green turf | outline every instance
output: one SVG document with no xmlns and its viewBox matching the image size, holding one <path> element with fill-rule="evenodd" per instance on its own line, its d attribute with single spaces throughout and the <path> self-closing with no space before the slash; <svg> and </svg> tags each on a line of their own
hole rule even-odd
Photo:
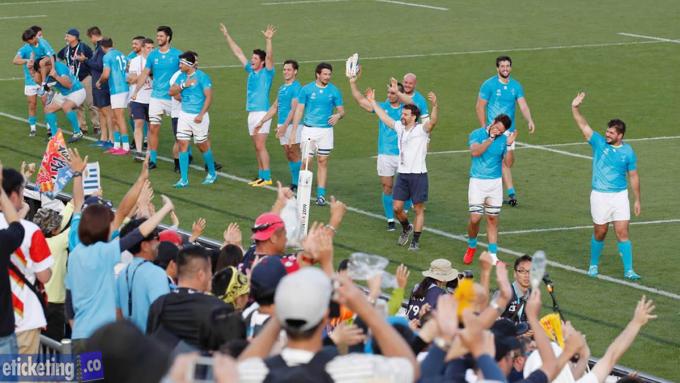
<svg viewBox="0 0 680 383">
<path fill-rule="evenodd" d="M 579 89 L 589 92 L 583 110 L 593 127 L 600 130 L 609 118 L 620 117 L 629 124 L 628 138 L 677 136 L 678 104 L 675 44 L 617 35 L 621 32 L 680 39 L 675 0 L 656 1 L 653 5 L 632 1 L 532 1 L 517 3 L 496 0 L 480 3 L 427 0 L 422 3 L 449 8 L 448 12 L 367 1 L 265 6 L 259 1 L 143 2 L 126 0 L 108 4 L 100 1 L 23 5 L 0 5 L 2 16 L 48 15 L 44 18 L 0 20 L 0 30 L 6 38 L 0 49 L 0 80 L 23 75 L 10 61 L 19 46 L 22 29 L 37 22 L 55 48 L 62 45 L 62 33 L 75 25 L 84 37 L 87 26 L 97 24 L 125 52 L 130 38 L 138 34 L 153 35 L 155 25 L 168 24 L 175 30 L 175 47 L 199 51 L 202 67 L 226 65 L 233 67 L 205 69 L 213 78 L 215 97 L 211 115 L 211 134 L 217 160 L 225 165 L 224 172 L 246 178 L 255 176 L 256 165 L 245 125 L 244 99 L 245 75 L 227 48 L 216 25 L 223 20 L 244 50 L 264 46 L 260 31 L 270 22 L 280 29 L 274 41 L 276 62 L 292 57 L 302 61 L 299 79 L 304 83 L 311 81 L 316 60 L 331 59 L 337 70 L 333 81 L 343 90 L 348 115 L 335 128 L 335 149 L 331 158 L 329 191 L 353 207 L 381 215 L 379 180 L 375 173 L 376 119 L 356 106 L 351 97 L 340 60 L 359 51 L 364 70 L 359 87 L 375 87 L 381 95 L 388 78 L 412 71 L 418 75 L 420 92 L 435 90 L 440 97 L 441 119 L 432 139 L 430 151 L 465 150 L 468 133 L 477 126 L 474 105 L 479 85 L 494 73 L 494 59 L 507 49 L 514 60 L 514 75 L 523 85 L 537 125 L 537 134 L 527 135 L 525 122 L 519 118 L 520 141 L 535 144 L 571 143 L 584 140 L 570 117 L 569 103 Z M 514 174 L 521 204 L 517 209 L 504 208 L 501 220 L 501 231 L 589 225 L 590 161 L 535 149 L 518 150 Z M 155 190 L 174 199 L 184 230 L 199 216 L 208 219 L 207 237 L 218 238 L 228 222 L 238 222 L 245 228 L 272 203 L 275 193 L 221 178 L 212 188 L 199 185 L 204 173 L 191 170 L 191 188 L 179 191 L 170 188 L 177 178 L 167 162 L 151 173 Z M 564 314 L 586 333 L 594 355 L 600 355 L 629 319 L 641 291 L 558 269 L 550 269 Z M 412 283 L 433 258 L 446 257 L 462 270 L 461 258 L 466 243 L 427 232 L 423 236 L 418 255 L 395 246 L 396 234 L 384 232 L 384 221 L 350 211 L 337 237 L 337 259 L 358 250 L 388 256 L 395 265 L 402 261 L 413 268 Z M 643 215 L 632 222 L 680 218 L 677 194 L 680 182 L 674 171 L 680 163 L 674 140 L 632 142 L 638 156 L 643 194 Z M 465 232 L 469 154 L 436 154 L 427 158 L 431 188 L 425 225 L 460 236 Z M 680 321 L 679 301 L 652 294 L 660 317 L 647 327 L 620 363 L 673 380 L 680 380 L 678 369 L 680 338 L 673 330 Z M 637 271 L 645 277 L 640 284 L 680 294 L 677 284 L 678 223 L 631 226 Z M 587 267 L 590 229 L 501 235 L 499 245 L 522 253 L 544 248 L 551 260 L 582 269 Z M 39 161 L 45 144 L 41 137 L 28 140 L 26 124 L 0 117 L 0 158 L 8 167 L 24 160 Z M 106 197 L 118 200 L 132 182 L 139 166 L 130 160 L 106 157 L 85 142 L 75 145 L 101 163 Z M 0 81 L 0 112 L 26 117 L 21 81 Z M 272 137 L 269 143 L 274 178 L 289 183 L 288 169 L 277 140 Z M 602 273 L 620 279 L 621 266 L 615 252 L 615 240 L 610 236 L 602 258 Z M 165 125 L 160 155 L 168 156 L 172 139 Z M 554 148 L 590 156 L 587 144 Z M 313 208 L 312 219 L 326 220 L 327 209 Z M 424 55 L 410 58 L 364 59 L 397 55 Z M 277 72 L 274 90 L 283 79 Z M 514 257 L 502 253 L 500 258 L 511 261 Z"/>
</svg>

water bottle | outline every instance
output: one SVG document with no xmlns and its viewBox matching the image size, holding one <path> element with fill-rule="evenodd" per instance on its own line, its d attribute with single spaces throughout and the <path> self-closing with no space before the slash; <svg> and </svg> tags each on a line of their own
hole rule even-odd
<svg viewBox="0 0 680 383">
<path fill-rule="evenodd" d="M 532 264 L 531 268 L 530 277 L 531 288 L 534 289 L 538 288 L 539 285 L 543 278 L 545 274 L 546 265 L 547 261 L 546 256 L 544 251 L 539 250 L 534 253 L 532 260 Z"/>
<path fill-rule="evenodd" d="M 286 203 L 280 214 L 282 220 L 286 229 L 287 245 L 288 247 L 297 248 L 301 248 L 300 237 L 300 224 L 297 213 L 298 207 L 297 200 L 294 198 L 290 198 Z"/>
</svg>

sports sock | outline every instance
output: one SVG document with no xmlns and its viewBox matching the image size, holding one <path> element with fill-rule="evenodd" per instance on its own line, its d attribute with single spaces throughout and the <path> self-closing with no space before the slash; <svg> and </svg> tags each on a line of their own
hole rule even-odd
<svg viewBox="0 0 680 383">
<path fill-rule="evenodd" d="M 590 266 L 595 266 L 599 265 L 599 262 L 602 251 L 604 247 L 604 241 L 599 241 L 595 239 L 594 235 L 592 235 L 591 238 L 591 243 L 590 262 Z"/>
<path fill-rule="evenodd" d="M 38 117 L 29 115 L 28 117 L 28 121 L 29 125 L 32 129 L 35 129 L 37 122 L 37 118 Z"/>
<path fill-rule="evenodd" d="M 78 120 L 76 111 L 72 110 L 65 114 L 71 125 L 74 134 L 76 134 L 81 133 Z"/>
<path fill-rule="evenodd" d="M 389 221 L 393 221 L 394 219 L 393 201 L 393 197 L 392 194 L 387 194 L 383 193 L 382 196 L 382 203 L 386 219 Z"/>
<path fill-rule="evenodd" d="M 174 160 L 175 170 L 179 170 L 179 158 L 175 158 Z"/>
<path fill-rule="evenodd" d="M 184 151 L 179 153 L 179 157 L 180 171 L 181 181 L 188 182 L 188 171 L 189 163 L 188 152 Z"/>
<path fill-rule="evenodd" d="M 317 196 L 320 197 L 325 197 L 326 191 L 326 189 L 327 188 L 318 186 L 317 189 Z"/>
<path fill-rule="evenodd" d="M 516 193 L 515 194 L 515 190 L 514 187 L 510 187 L 512 188 L 508 188 L 507 191 L 509 197 L 514 197 Z"/>
<path fill-rule="evenodd" d="M 422 233 L 423 232 L 414 232 L 412 242 L 417 242 L 415 243 L 419 242 L 420 237 Z"/>
<path fill-rule="evenodd" d="M 271 170 L 269 169 L 263 169 L 262 172 L 262 178 L 266 181 L 271 181 Z"/>
<path fill-rule="evenodd" d="M 216 175 L 215 174 L 215 164 L 212 151 L 213 150 L 209 149 L 207 151 L 203 153 L 203 157 L 204 161 L 208 168 L 208 173 L 212 176 Z"/>
<path fill-rule="evenodd" d="M 291 172 L 291 178 L 292 176 L 291 184 L 293 185 L 297 185 L 298 183 L 299 178 L 299 174 L 302 162 L 300 161 L 296 161 L 298 162 L 289 162 L 289 168 Z"/>
<path fill-rule="evenodd" d="M 45 113 L 45 119 L 46 123 L 50 130 L 52 136 L 56 135 L 58 129 L 57 124 L 57 118 L 55 114 L 53 113 Z"/>
<path fill-rule="evenodd" d="M 146 120 L 144 123 L 143 132 L 143 136 L 144 138 L 148 137 L 148 123 Z"/>
<path fill-rule="evenodd" d="M 114 149 L 117 149 L 121 147 L 120 140 L 121 142 L 121 136 L 120 132 L 116 131 L 115 133 L 114 131 L 114 140 L 113 144 Z"/>
<path fill-rule="evenodd" d="M 468 238 L 468 247 L 474 249 L 476 249 L 477 245 L 477 238 L 475 237 L 473 238 Z"/>
<path fill-rule="evenodd" d="M 150 159 L 149 160 L 150 162 L 155 163 L 157 162 L 157 151 L 152 149 L 150 149 L 149 152 Z"/>
<path fill-rule="evenodd" d="M 630 240 L 622 241 L 616 243 L 623 263 L 624 268 L 624 272 L 633 271 L 633 259 L 632 244 Z"/>
<path fill-rule="evenodd" d="M 121 135 L 122 150 L 123 149 L 127 151 L 129 151 L 130 150 L 129 137 L 127 134 L 123 134 L 125 135 Z"/>
<path fill-rule="evenodd" d="M 400 223 L 402 227 L 404 232 L 408 231 L 410 223 L 408 219 L 407 219 L 403 221 L 400 221 Z"/>
<path fill-rule="evenodd" d="M 497 244 L 495 243 L 489 243 L 488 245 L 488 249 L 489 253 L 493 254 L 497 254 Z"/>
<path fill-rule="evenodd" d="M 413 203 L 411 199 L 407 199 L 409 200 L 405 201 L 404 208 L 404 210 L 411 210 L 412 206 L 413 208 Z"/>
<path fill-rule="evenodd" d="M 259 179 L 263 179 L 263 171 L 262 169 L 258 169 L 258 177 Z"/>
</svg>

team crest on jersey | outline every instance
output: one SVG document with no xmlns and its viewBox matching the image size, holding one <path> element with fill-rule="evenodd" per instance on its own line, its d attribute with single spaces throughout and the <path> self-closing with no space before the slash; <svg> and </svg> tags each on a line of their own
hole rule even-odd
<svg viewBox="0 0 680 383">
<path fill-rule="evenodd" d="M 498 89 L 496 91 L 496 96 L 499 97 L 501 96 L 501 91 L 502 90 Z"/>
<path fill-rule="evenodd" d="M 313 101 L 314 100 L 316 99 L 316 93 L 312 93 L 310 97 Z"/>
</svg>

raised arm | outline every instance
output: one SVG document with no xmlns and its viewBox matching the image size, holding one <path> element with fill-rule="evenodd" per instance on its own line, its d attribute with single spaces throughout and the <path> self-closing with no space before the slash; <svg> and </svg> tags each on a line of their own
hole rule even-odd
<svg viewBox="0 0 680 383">
<path fill-rule="evenodd" d="M 434 92 L 429 92 L 428 97 L 431 104 L 431 110 L 430 117 L 424 126 L 425 131 L 429 133 L 433 130 L 436 125 L 438 121 L 438 103 L 436 95 Z"/>
<path fill-rule="evenodd" d="M 148 153 L 142 165 L 142 169 L 136 181 L 123 198 L 115 212 L 114 218 L 111 224 L 111 233 L 112 233 L 119 228 L 125 218 L 136 204 L 137 198 L 141 191 L 145 181 L 148 179 L 148 170 L 149 156 Z"/>
<path fill-rule="evenodd" d="M 535 125 L 531 115 L 530 109 L 527 102 L 525 97 L 522 97 L 517 100 L 521 112 L 528 124 L 528 129 L 530 134 L 534 133 L 535 129 Z"/>
<path fill-rule="evenodd" d="M 540 293 L 540 289 L 536 289 L 531 292 L 530 297 L 526 305 L 526 312 L 529 325 L 534 332 L 534 340 L 543 364 L 541 370 L 545 373 L 548 378 L 548 381 L 552 381 L 556 377 L 560 370 L 557 369 L 557 360 L 551 346 L 550 341 L 547 336 L 540 323 L 539 319 L 541 303 Z"/>
<path fill-rule="evenodd" d="M 579 108 L 583 101 L 586 96 L 585 92 L 579 92 L 573 100 L 571 105 L 572 113 L 573 117 L 586 140 L 590 140 L 593 133 L 592 129 L 585 118 L 580 112 Z"/>
<path fill-rule="evenodd" d="M 487 100 L 483 99 L 480 97 L 478 97 L 475 108 L 477 117 L 480 124 L 479 126 L 485 126 L 486 124 L 486 109 L 488 102 Z"/>
<path fill-rule="evenodd" d="M 391 90 L 395 92 L 397 95 L 400 102 L 404 104 L 414 104 L 413 97 L 407 94 L 400 91 L 398 85 L 398 80 L 392 77 L 390 80 L 390 86 Z"/>
<path fill-rule="evenodd" d="M 482 155 L 488 148 L 492 144 L 496 137 L 502 134 L 497 130 L 499 129 L 491 128 L 489 132 L 490 136 L 486 139 L 480 143 L 475 142 L 470 145 L 470 150 L 472 157 L 477 157 Z"/>
<path fill-rule="evenodd" d="M 349 81 L 351 92 L 353 97 L 360 107 L 369 112 L 373 112 L 373 108 L 371 104 L 368 100 L 360 91 L 356 83 L 358 79 L 359 74 L 355 77 L 349 77 Z"/>
<path fill-rule="evenodd" d="M 74 213 L 80 213 L 84 200 L 84 193 L 82 180 L 83 180 L 82 174 L 85 170 L 87 164 L 88 156 L 83 159 L 80 156 L 78 150 L 74 148 L 73 150 L 69 149 L 69 165 L 72 171 L 80 173 L 80 175 L 73 178 L 73 195 L 72 199 L 74 207 L 73 209 Z"/>
<path fill-rule="evenodd" d="M 506 153 L 503 159 L 503 161 L 507 167 L 511 167 L 514 163 L 514 150 L 506 150 Z M 507 141 L 506 144 L 509 149 L 513 144 L 517 136 L 517 131 L 515 131 L 507 137 Z"/>
<path fill-rule="evenodd" d="M 232 52 L 241 63 L 244 67 L 248 61 L 244 54 L 242 50 L 231 37 L 226 27 L 223 23 L 220 23 L 220 28 Z"/>
<path fill-rule="evenodd" d="M 272 39 L 276 32 L 276 28 L 272 25 L 268 25 L 265 31 L 262 32 L 265 38 L 266 44 L 266 50 L 265 67 L 270 70 L 274 68 L 274 61 L 273 50 Z"/>
<path fill-rule="evenodd" d="M 639 216 L 641 213 L 641 197 L 640 182 L 639 175 L 637 170 L 631 170 L 629 174 L 630 183 L 632 188 L 635 199 L 634 206 L 634 212 L 635 216 Z"/>
<path fill-rule="evenodd" d="M 139 227 L 139 230 L 142 236 L 145 237 L 152 233 L 155 228 L 160 224 L 164 217 L 174 209 L 174 205 L 170 199 L 164 195 L 162 195 L 163 206 L 154 214 L 143 222 Z"/>
<path fill-rule="evenodd" d="M 390 128 L 394 130 L 395 121 L 389 117 L 389 115 L 376 103 L 375 96 L 375 90 L 370 88 L 366 92 L 366 99 L 370 102 L 373 109 L 376 114 L 383 123 Z"/>
</svg>

